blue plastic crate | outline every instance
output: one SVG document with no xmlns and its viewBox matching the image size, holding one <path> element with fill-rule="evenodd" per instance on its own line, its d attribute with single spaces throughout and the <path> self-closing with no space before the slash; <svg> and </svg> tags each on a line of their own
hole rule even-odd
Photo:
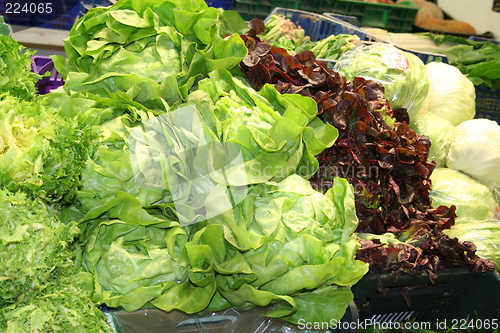
<svg viewBox="0 0 500 333">
<path fill-rule="evenodd" d="M 207 5 L 212 7 L 226 9 L 224 10 L 228 10 L 232 9 L 233 5 L 233 0 L 206 0 Z"/>
<path fill-rule="evenodd" d="M 493 91 L 487 87 L 483 86 L 476 86 L 476 118 L 484 118 L 488 119 L 493 120 L 500 124 L 500 90 Z"/>
<path fill-rule="evenodd" d="M 478 36 L 472 36 L 468 37 L 468 40 L 477 41 L 486 42 L 490 42 L 499 45 L 500 43 L 500 41 L 498 41 L 491 39 Z"/>
<path fill-rule="evenodd" d="M 34 16 L 32 13 L 28 13 L 22 12 L 14 14 L 6 14 L 7 7 L 5 1 L 1 0 L 0 1 L 0 15 L 4 17 L 5 24 L 6 23 L 12 25 L 32 26 Z"/>
<path fill-rule="evenodd" d="M 406 52 L 411 53 L 415 55 L 426 64 L 432 62 L 439 62 L 448 63 L 447 57 L 445 55 L 434 53 L 427 52 L 423 52 L 412 50 L 407 49 L 399 47 L 398 48 Z"/>
<path fill-rule="evenodd" d="M 118 0 L 82 0 L 81 2 L 80 15 L 81 16 L 85 15 L 88 11 L 89 10 L 96 7 L 108 7 L 114 4 Z"/>
<path fill-rule="evenodd" d="M 306 35 L 310 37 L 312 41 L 317 41 L 328 37 L 331 35 L 346 34 L 355 35 L 359 37 L 362 42 L 377 42 L 386 43 L 383 40 L 354 25 L 334 17 L 327 17 L 323 15 L 305 11 L 276 7 L 263 22 L 267 22 L 271 16 L 276 15 L 284 16 L 303 28 Z"/>
<path fill-rule="evenodd" d="M 34 25 L 39 27 L 46 28 L 66 30 L 70 30 L 80 15 L 80 11 L 82 5 L 80 1 L 66 1 L 55 1 L 53 4 L 53 12 L 49 14 L 37 14 L 34 18 Z"/>
</svg>

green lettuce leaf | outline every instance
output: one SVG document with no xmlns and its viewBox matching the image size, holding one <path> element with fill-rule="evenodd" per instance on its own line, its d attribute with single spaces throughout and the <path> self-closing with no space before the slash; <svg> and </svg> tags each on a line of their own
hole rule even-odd
<svg viewBox="0 0 500 333">
<path fill-rule="evenodd" d="M 139 103 L 152 110 L 165 110 L 165 102 L 171 105 L 175 105 L 186 99 L 189 91 L 196 88 L 196 84 L 210 72 L 217 69 L 232 69 L 246 56 L 247 50 L 241 38 L 235 33 L 229 37 L 221 36 L 221 30 L 227 21 L 227 15 L 213 7 L 208 7 L 204 1 L 198 0 L 186 2 L 150 0 L 125 0 L 106 8 L 93 8 L 74 25 L 65 41 L 66 58 L 59 56 L 53 56 L 55 66 L 65 79 L 64 89 L 69 92 L 87 92 L 102 97 L 120 98 Z"/>
<path fill-rule="evenodd" d="M 42 76 L 33 72 L 31 66 L 32 62 L 31 57 L 35 52 L 28 50 L 22 45 L 8 35 L 0 34 L 0 99 L 3 99 L 2 95 L 7 93 L 12 96 L 25 100 L 31 100 L 37 95 L 36 83 Z M 5 23 L 0 23 L 0 27 Z"/>
<path fill-rule="evenodd" d="M 79 231 L 75 223 L 63 224 L 52 211 L 47 208 L 41 199 L 31 199 L 21 192 L 12 193 L 2 189 L 0 193 L 0 209 L 2 213 L 0 217 L 0 244 L 1 252 L 5 254 L 0 257 L 0 266 L 2 270 L 0 276 L 0 301 L 2 308 L 20 302 L 29 297 L 42 294 L 53 279 L 72 266 L 73 253 L 68 248 Z"/>
<path fill-rule="evenodd" d="M 176 221 L 161 220 L 147 225 L 115 219 L 102 221 L 87 230 L 83 264 L 95 277 L 94 301 L 131 311 L 152 305 L 166 311 L 177 309 L 189 313 L 195 313 L 206 310 L 219 310 L 231 307 L 240 310 L 273 304 L 277 307 L 268 315 L 282 318 L 296 323 L 300 317 L 308 321 L 340 319 L 353 296 L 348 288 L 362 278 L 368 269 L 367 264 L 354 259 L 356 251 L 360 246 L 353 234 L 357 220 L 351 213 L 354 209 L 350 185 L 342 179 L 336 180 L 336 202 L 311 188 L 308 181 L 297 175 L 292 175 L 278 183 L 253 185 L 248 196 L 231 210 L 196 224 L 183 227 Z"/>
<path fill-rule="evenodd" d="M 38 99 L 31 101 L 26 101 L 6 95 L 0 102 L 0 187 L 13 192 L 20 190 L 25 192 L 33 198 L 39 197 L 51 203 L 71 202 L 76 192 L 80 179 L 80 174 L 92 148 L 92 142 L 96 137 L 94 128 L 82 122 L 79 113 L 65 114 Z"/>
</svg>

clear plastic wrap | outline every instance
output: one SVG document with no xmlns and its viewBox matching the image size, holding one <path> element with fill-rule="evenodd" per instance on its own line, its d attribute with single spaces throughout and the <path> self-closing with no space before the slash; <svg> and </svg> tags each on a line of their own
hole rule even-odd
<svg viewBox="0 0 500 333">
<path fill-rule="evenodd" d="M 247 311 L 241 312 L 237 311 L 232 308 L 223 311 L 200 314 L 189 314 L 178 311 L 173 311 L 168 313 L 157 309 L 145 309 L 133 312 L 119 311 L 107 311 L 105 312 L 116 333 L 157 333 L 161 332 L 178 333 L 238 333 L 242 332 L 249 333 L 327 333 L 331 332 L 325 322 L 324 329 L 316 327 L 310 323 L 302 323 L 298 325 L 291 324 L 281 319 L 268 317 L 261 315 L 272 309 L 271 307 L 262 307 Z"/>
<path fill-rule="evenodd" d="M 476 254 L 483 258 L 489 259 L 494 263 L 496 271 L 500 271 L 500 220 L 494 218 L 490 219 L 479 220 L 464 218 L 460 218 L 455 220 L 455 225 L 450 229 L 445 232 L 451 237 L 456 237 L 462 241 L 471 241 L 476 245 L 477 249 Z"/>
<path fill-rule="evenodd" d="M 427 112 L 428 113 L 420 113 L 413 118 L 409 126 L 416 132 L 429 138 L 431 143 L 428 160 L 436 162 L 436 167 L 443 167 L 446 163 L 446 159 L 452 139 L 455 126 L 453 125 L 447 120 L 435 114 Z"/>
<path fill-rule="evenodd" d="M 437 207 L 440 205 L 450 206 L 455 205 L 457 209 L 456 214 L 460 217 L 481 220 L 489 218 L 493 218 L 497 206 L 492 193 L 487 187 L 481 184 L 468 175 L 456 170 L 445 168 L 436 168 L 431 175 L 432 189 L 430 193 L 432 200 L 433 207 Z"/>
<path fill-rule="evenodd" d="M 355 77 L 360 77 L 377 80 L 383 84 L 385 89 L 385 96 L 389 101 L 392 109 L 403 108 L 407 109 L 410 119 L 424 107 L 424 103 L 427 97 L 429 89 L 429 81 L 424 63 L 417 56 L 401 50 L 390 44 L 375 43 L 373 44 L 363 44 L 344 54 L 335 65 L 334 70 L 338 72 L 349 80 L 351 80 Z"/>
<path fill-rule="evenodd" d="M 456 126 L 447 159 L 447 167 L 457 170 L 460 170 L 474 178 L 484 185 L 489 187 L 494 193 L 499 193 L 498 189 L 500 185 L 500 174 L 499 170 L 500 162 L 500 126 L 497 122 L 486 119 L 472 119 L 464 122 Z"/>
<path fill-rule="evenodd" d="M 475 88 L 473 84 L 457 67 L 443 63 L 433 62 L 426 65 L 428 75 L 430 83 L 429 92 L 426 103 L 427 111 L 435 114 L 447 120 L 454 125 L 457 125 L 464 121 L 474 119 L 476 113 L 475 102 Z"/>
</svg>

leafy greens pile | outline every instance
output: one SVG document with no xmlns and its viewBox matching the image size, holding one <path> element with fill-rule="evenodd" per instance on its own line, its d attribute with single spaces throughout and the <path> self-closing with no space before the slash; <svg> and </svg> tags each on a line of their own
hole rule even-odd
<svg viewBox="0 0 500 333">
<path fill-rule="evenodd" d="M 449 35 L 437 35 L 430 33 L 425 33 L 438 45 L 447 42 L 452 42 L 457 44 L 446 49 L 440 52 L 447 56 L 449 64 L 457 67 L 475 86 L 483 85 L 495 91 L 500 89 L 500 46 L 488 41 L 476 41 Z"/>
<path fill-rule="evenodd" d="M 66 81 L 64 89 L 72 93 L 81 91 L 126 102 L 137 106 L 141 104 L 148 109 L 157 110 L 165 110 L 165 100 L 170 106 L 186 98 L 189 92 L 207 73 L 217 69 L 231 69 L 245 56 L 246 50 L 237 33 L 227 37 L 221 36 L 219 26 L 223 22 L 219 11 L 201 1 L 170 1 L 150 0 L 148 1 L 121 1 L 108 8 L 93 8 L 74 25 L 65 44 L 67 59 L 60 56 L 53 56 L 56 68 L 62 74 Z"/>
<path fill-rule="evenodd" d="M 103 313 L 92 303 L 87 292 L 78 287 L 80 276 L 74 266 L 75 254 L 72 250 L 71 245 L 79 230 L 75 223 L 63 224 L 41 199 L 31 199 L 21 192 L 14 193 L 0 189 L 0 209 L 3 213 L 0 217 L 0 247 L 3 254 L 0 258 L 0 265 L 2 272 L 0 278 L 1 302 L 0 319 L 0 329 L 5 332 L 46 332 L 56 330 L 70 332 L 111 332 L 105 321 Z"/>
<path fill-rule="evenodd" d="M 265 24 L 267 30 L 259 36 L 263 40 L 267 41 L 271 45 L 279 48 L 283 48 L 292 53 L 300 53 L 307 50 L 311 51 L 315 54 L 317 58 L 328 60 L 338 60 L 343 54 L 352 49 L 360 43 L 360 38 L 355 35 L 343 34 L 331 35 L 323 39 L 316 41 L 311 41 L 310 37 L 305 35 L 305 31 L 290 20 L 284 16 L 276 14 L 268 18 Z"/>
<path fill-rule="evenodd" d="M 319 165 L 315 156 L 334 143 L 339 131 L 316 117 L 316 104 L 313 99 L 298 95 L 282 95 L 270 84 L 258 93 L 249 85 L 237 66 L 248 52 L 240 35 L 221 37 L 223 24 L 219 10 L 209 7 L 202 1 L 121 0 L 109 8 L 94 8 L 75 25 L 65 43 L 68 59 L 55 57 L 56 68 L 67 78 L 63 89 L 47 99 L 72 104 L 70 99 L 91 100 L 90 108 L 103 107 L 104 116 L 92 120 L 100 124 L 100 135 L 81 175 L 81 184 L 73 204 L 63 212 L 64 221 L 79 221 L 82 268 L 94 277 L 86 286 L 94 302 L 131 311 L 151 306 L 168 311 L 178 309 L 188 313 L 236 308 L 241 310 L 272 304 L 274 308 L 268 315 L 296 323 L 300 317 L 310 321 L 341 319 L 353 296 L 348 287 L 356 283 L 368 270 L 367 264 L 355 259 L 355 253 L 360 246 L 353 234 L 357 224 L 351 187 L 345 180 L 337 179 L 338 191 L 322 194 L 314 190 L 307 180 L 317 171 Z"/>
<path fill-rule="evenodd" d="M 443 206 L 432 208 L 430 197 L 430 176 L 435 164 L 427 162 L 430 143 L 427 138 L 419 135 L 410 129 L 408 115 L 403 109 L 393 110 L 384 95 L 384 89 L 379 82 L 357 78 L 349 83 L 337 73 L 327 69 L 324 63 L 316 61 L 314 55 L 306 52 L 293 56 L 260 40 L 258 36 L 263 27 L 261 21 L 251 21 L 252 28 L 245 38 L 250 53 L 240 66 L 255 88 L 259 89 L 266 84 L 274 84 L 277 90 L 285 94 L 296 93 L 313 97 L 317 103 L 318 117 L 339 129 L 339 136 L 334 145 L 318 155 L 319 171 L 310 179 L 315 188 L 324 191 L 334 188 L 333 178 L 338 177 L 346 178 L 353 186 L 356 199 L 356 212 L 360 222 L 357 231 L 367 238 L 357 257 L 370 263 L 371 270 L 418 273 L 426 269 L 432 277 L 438 269 L 470 265 L 479 270 L 492 270 L 492 264 L 488 260 L 478 259 L 473 244 L 462 242 L 448 237 L 442 231 L 453 226 L 456 208 Z M 381 243 L 380 236 L 389 232 L 393 235 L 391 242 Z M 451 250 L 455 255 L 449 256 Z"/>
<path fill-rule="evenodd" d="M 177 309 L 190 313 L 234 307 L 241 310 L 273 303 L 276 309 L 266 315 L 283 318 L 296 323 L 299 318 L 320 319 L 340 319 L 353 296 L 346 287 L 355 283 L 366 273 L 367 265 L 353 259 L 359 244 L 352 235 L 357 223 L 349 184 L 339 179 L 338 186 L 342 191 L 325 195 L 314 190 L 304 178 L 314 173 L 318 166 L 314 156 L 335 142 L 337 130 L 315 118 L 316 107 L 313 100 L 299 95 L 281 95 L 270 85 L 259 93 L 225 71 L 217 71 L 198 83 L 200 88 L 189 96 L 185 106 L 157 116 L 135 112 L 143 117 L 138 120 L 127 114 L 103 124 L 103 136 L 96 152 L 82 176 L 82 187 L 71 210 L 72 218 L 81 221 L 84 267 L 96 277 L 94 301 L 132 311 L 151 305 L 166 311 Z M 184 142 L 183 135 L 189 135 L 191 142 L 200 142 L 234 144 L 241 150 L 243 169 L 232 177 L 228 168 L 227 183 L 218 184 L 235 191 L 227 198 L 212 195 L 216 192 L 214 173 L 203 170 L 203 163 L 188 164 L 189 155 L 174 147 Z M 133 166 L 138 153 L 137 129 L 144 134 L 142 144 L 149 145 L 154 160 L 148 160 L 148 166 L 156 168 L 153 172 Z M 212 189 L 202 201 L 203 210 L 196 210 L 196 204 L 189 200 L 201 194 L 196 184 Z M 234 206 L 218 214 L 208 214 L 224 201 L 239 198 Z M 212 176 L 187 182 L 180 179 L 192 179 L 195 172 Z M 199 112 L 200 127 L 192 126 L 195 118 L 189 111 Z M 189 120 L 189 127 L 175 120 L 178 112 L 180 118 Z M 177 195 L 179 187 L 191 195 L 183 197 Z M 281 282 L 292 278 L 299 281 L 296 285 Z M 163 142 L 161 138 L 168 139 L 160 148 L 152 146 L 156 142 Z M 302 280 L 297 277 L 310 275 L 316 278 Z M 237 175 L 246 174 L 245 185 Z M 316 304 L 314 311 L 307 305 L 310 301 Z M 180 208 L 192 208 L 190 215 Z M 202 154 L 206 165 L 209 154 Z M 147 175 L 161 175 L 166 177 L 152 178 Z M 239 192 L 244 184 L 247 191 Z M 219 160 L 216 156 L 207 163 Z"/>
<path fill-rule="evenodd" d="M 0 35 L 0 152 L 0 253 L 0 292 L 0 330 L 7 333 L 22 332 L 112 332 L 103 314 L 90 299 L 90 292 L 81 288 L 91 276 L 76 269 L 76 254 L 73 248 L 79 229 L 75 222 L 64 223 L 58 218 L 59 210 L 72 201 L 80 180 L 80 174 L 92 148 L 92 143 L 95 138 L 94 126 L 101 117 L 95 113 L 96 109 L 86 109 L 90 104 L 83 99 L 65 105 L 53 104 L 51 99 L 36 95 L 36 81 L 41 77 L 31 71 L 31 52 L 25 51 L 18 42 L 7 36 Z"/>
<path fill-rule="evenodd" d="M 89 153 L 92 142 L 95 136 L 92 128 L 81 123 L 77 118 L 66 115 L 57 108 L 52 107 L 39 98 L 32 101 L 25 101 L 6 94 L 0 102 L 0 117 L 1 121 L 0 142 L 0 187 L 15 192 L 21 190 L 34 198 L 39 197 L 44 199 L 47 203 L 56 204 L 71 202 L 79 182 L 79 177 Z"/>
<path fill-rule="evenodd" d="M 3 99 L 2 95 L 7 93 L 13 96 L 26 100 L 32 100 L 36 94 L 36 81 L 41 77 L 31 70 L 31 56 L 33 52 L 27 50 L 20 44 L 9 36 L 0 33 L 0 99 Z M 5 23 L 0 23 L 1 26 Z"/>
<path fill-rule="evenodd" d="M 336 187 L 345 189 L 343 193 L 329 193 L 325 196 L 311 188 L 307 181 L 297 175 L 293 175 L 278 183 L 255 186 L 241 203 L 228 212 L 184 228 L 172 220 L 157 220 L 148 224 L 132 219 L 102 219 L 90 229 L 83 262 L 96 278 L 95 301 L 133 311 L 150 304 L 166 311 L 178 309 L 188 313 L 223 310 L 229 307 L 243 310 L 272 303 L 276 309 L 265 315 L 282 318 L 295 323 L 301 318 L 309 320 L 323 320 L 340 319 L 353 296 L 347 287 L 359 280 L 367 272 L 367 265 L 353 259 L 359 244 L 351 235 L 356 226 L 352 196 L 346 181 L 339 179 Z"/>
</svg>

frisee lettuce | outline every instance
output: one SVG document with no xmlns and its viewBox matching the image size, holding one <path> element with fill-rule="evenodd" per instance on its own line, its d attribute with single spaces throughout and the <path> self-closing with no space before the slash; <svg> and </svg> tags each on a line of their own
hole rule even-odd
<svg viewBox="0 0 500 333">
<path fill-rule="evenodd" d="M 13 192 L 21 190 L 33 198 L 39 197 L 50 203 L 58 204 L 66 202 L 71 202 L 79 182 L 80 173 L 84 166 L 91 148 L 91 143 L 95 139 L 93 128 L 80 121 L 80 114 L 75 114 L 71 117 L 62 113 L 58 109 L 47 105 L 40 98 L 28 101 L 5 94 L 0 104 L 0 187 Z"/>
<path fill-rule="evenodd" d="M 6 93 L 24 100 L 31 100 L 36 96 L 37 91 L 35 83 L 42 77 L 38 74 L 33 72 L 31 66 L 31 56 L 36 52 L 28 50 L 22 45 L 11 37 L 0 33 L 0 100 L 3 99 L 2 95 Z"/>
</svg>

